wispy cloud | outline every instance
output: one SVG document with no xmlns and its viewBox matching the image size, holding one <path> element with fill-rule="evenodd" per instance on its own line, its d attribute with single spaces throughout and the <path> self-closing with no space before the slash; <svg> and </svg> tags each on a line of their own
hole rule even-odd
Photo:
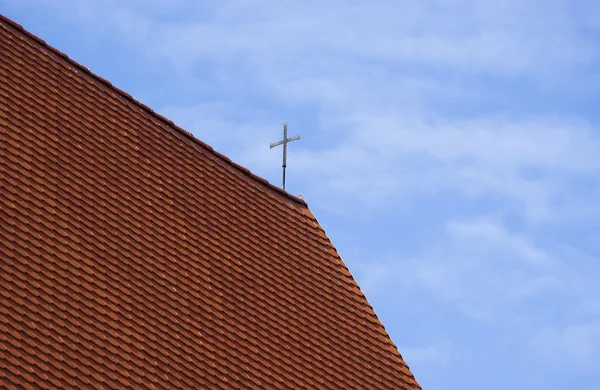
<svg viewBox="0 0 600 390">
<path fill-rule="evenodd" d="M 349 5 L 343 2 L 314 2 L 230 1 L 219 7 L 191 6 L 189 10 L 197 16 L 190 22 L 155 23 L 153 36 L 158 38 L 158 50 L 174 61 L 230 61 L 240 56 L 254 64 L 267 62 L 274 59 L 278 62 L 295 63 L 319 62 L 314 54 L 320 52 L 353 56 L 353 60 L 364 59 L 370 61 L 404 61 L 472 71 L 495 71 L 511 73 L 530 73 L 586 64 L 594 60 L 597 54 L 589 49 L 595 46 L 593 41 L 572 27 L 577 9 L 562 1 L 489 1 L 484 3 L 475 1 L 378 2 L 367 5 Z M 136 7 L 139 13 L 156 11 L 155 7 Z M 538 17 L 540 6 L 544 6 L 544 18 Z"/>
<path fill-rule="evenodd" d="M 396 310 L 403 313 L 417 312 L 426 322 L 432 320 L 426 310 L 439 310 L 446 313 L 443 322 L 447 328 L 429 335 L 434 338 L 444 337 L 456 324 L 452 310 L 474 322 L 504 329 L 501 340 L 485 339 L 482 348 L 493 349 L 496 342 L 509 345 L 532 360 L 531 373 L 561 367 L 569 372 L 593 373 L 600 353 L 600 307 L 597 303 L 600 289 L 595 282 L 600 275 L 597 267 L 598 258 L 551 245 L 551 251 L 540 246 L 529 236 L 512 232 L 493 218 L 483 219 L 450 221 L 446 225 L 445 231 L 417 254 L 409 255 L 401 252 L 380 254 L 355 253 L 350 256 L 350 263 L 361 285 L 371 297 L 386 297 L 392 290 L 402 299 L 393 304 Z M 427 360 L 428 366 L 440 363 L 441 352 L 432 346 L 415 349 L 414 358 Z M 462 346 L 470 353 L 482 354 L 480 348 Z M 426 300 L 428 309 L 413 309 L 413 305 L 422 306 Z M 368 261 L 353 261 L 357 257 Z"/>
<path fill-rule="evenodd" d="M 431 345 L 424 347 L 418 347 L 400 346 L 403 356 L 409 361 L 416 364 L 423 364 L 441 366 L 445 366 L 454 359 L 460 358 L 464 358 L 463 354 L 454 346 L 449 342 L 444 342 L 437 345 Z"/>
<path fill-rule="evenodd" d="M 600 321 L 593 321 L 584 323 L 572 324 L 562 327 L 550 327 L 542 330 L 534 336 L 531 342 L 533 348 L 537 351 L 538 355 L 543 357 L 544 361 L 550 362 L 556 367 L 565 367 L 591 373 L 597 373 L 598 367 L 598 361 L 600 361 Z"/>
<path fill-rule="evenodd" d="M 455 123 L 428 123 L 423 120 L 412 120 L 398 116 L 376 117 L 372 116 L 360 117 L 356 116 L 343 119 L 351 131 L 345 136 L 345 142 L 332 148 L 319 151 L 303 151 L 295 160 L 307 175 L 317 175 L 322 179 L 319 183 L 321 187 L 325 184 L 339 196 L 340 192 L 352 198 L 381 205 L 383 201 L 396 201 L 407 197 L 443 191 L 454 191 L 468 197 L 500 197 L 509 202 L 516 202 L 515 207 L 533 221 L 545 220 L 560 212 L 560 201 L 572 190 L 568 186 L 571 175 L 577 175 L 582 180 L 595 181 L 600 168 L 600 159 L 595 158 L 595 151 L 600 145 L 597 137 L 587 125 L 578 123 L 558 123 L 546 120 L 523 122 L 489 119 Z M 591 202 L 589 207 L 598 210 Z"/>
<path fill-rule="evenodd" d="M 426 291 L 439 299 L 453 303 L 465 314 L 479 320 L 492 320 L 511 312 L 519 312 L 530 300 L 534 300 L 541 294 L 556 294 L 561 292 L 567 281 L 562 278 L 562 265 L 560 260 L 551 258 L 547 253 L 525 237 L 508 232 L 504 227 L 490 220 L 448 221 L 445 233 L 421 253 L 411 258 L 397 254 L 388 256 L 382 260 L 370 263 L 354 264 L 363 285 L 374 294 L 377 289 L 387 290 L 386 285 L 395 285 L 402 291 L 410 292 L 416 290 Z M 403 284 L 397 285 L 398 275 L 410 275 L 410 278 L 402 278 Z"/>
</svg>

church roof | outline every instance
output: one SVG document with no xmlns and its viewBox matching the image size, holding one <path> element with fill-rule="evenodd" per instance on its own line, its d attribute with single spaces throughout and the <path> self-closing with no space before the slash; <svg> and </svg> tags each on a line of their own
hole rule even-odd
<svg viewBox="0 0 600 390">
<path fill-rule="evenodd" d="M 419 385 L 347 268 L 304 201 L 285 192 L 233 162 L 169 121 L 8 19 L 0 17 L 0 384 L 7 388 L 124 388 L 157 389 L 188 388 L 233 389 L 263 388 L 282 389 L 419 389 Z"/>
</svg>

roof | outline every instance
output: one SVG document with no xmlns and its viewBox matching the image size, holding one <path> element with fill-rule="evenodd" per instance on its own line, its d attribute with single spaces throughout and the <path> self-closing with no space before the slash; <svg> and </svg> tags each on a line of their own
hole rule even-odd
<svg viewBox="0 0 600 390">
<path fill-rule="evenodd" d="M 327 236 L 304 202 L 257 177 L 104 80 L 3 16 L 0 20 L 0 342 L 0 384 L 7 388 L 190 388 L 233 389 L 261 388 L 284 389 L 418 389 L 419 385 Z"/>
</svg>

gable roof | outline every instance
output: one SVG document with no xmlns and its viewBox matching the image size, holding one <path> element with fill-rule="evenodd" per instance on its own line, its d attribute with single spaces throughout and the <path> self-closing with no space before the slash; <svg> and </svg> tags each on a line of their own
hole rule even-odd
<svg viewBox="0 0 600 390">
<path fill-rule="evenodd" d="M 106 388 L 153 388 L 398 389 L 420 388 L 389 336 L 305 202 L 255 176 L 161 116 L 2 16 L 0 20 L 0 307 L 0 383 L 6 387 L 33 388 L 83 387 Z"/>
</svg>

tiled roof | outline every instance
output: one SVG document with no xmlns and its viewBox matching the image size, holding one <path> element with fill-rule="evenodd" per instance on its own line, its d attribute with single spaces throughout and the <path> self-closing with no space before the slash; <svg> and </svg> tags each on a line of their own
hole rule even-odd
<svg viewBox="0 0 600 390">
<path fill-rule="evenodd" d="M 157 389 L 189 388 L 208 389 L 419 389 L 418 384 L 342 260 L 305 203 L 275 187 L 236 164 L 28 32 L 2 16 L 0 28 L 0 388 L 124 388 Z"/>
</svg>

